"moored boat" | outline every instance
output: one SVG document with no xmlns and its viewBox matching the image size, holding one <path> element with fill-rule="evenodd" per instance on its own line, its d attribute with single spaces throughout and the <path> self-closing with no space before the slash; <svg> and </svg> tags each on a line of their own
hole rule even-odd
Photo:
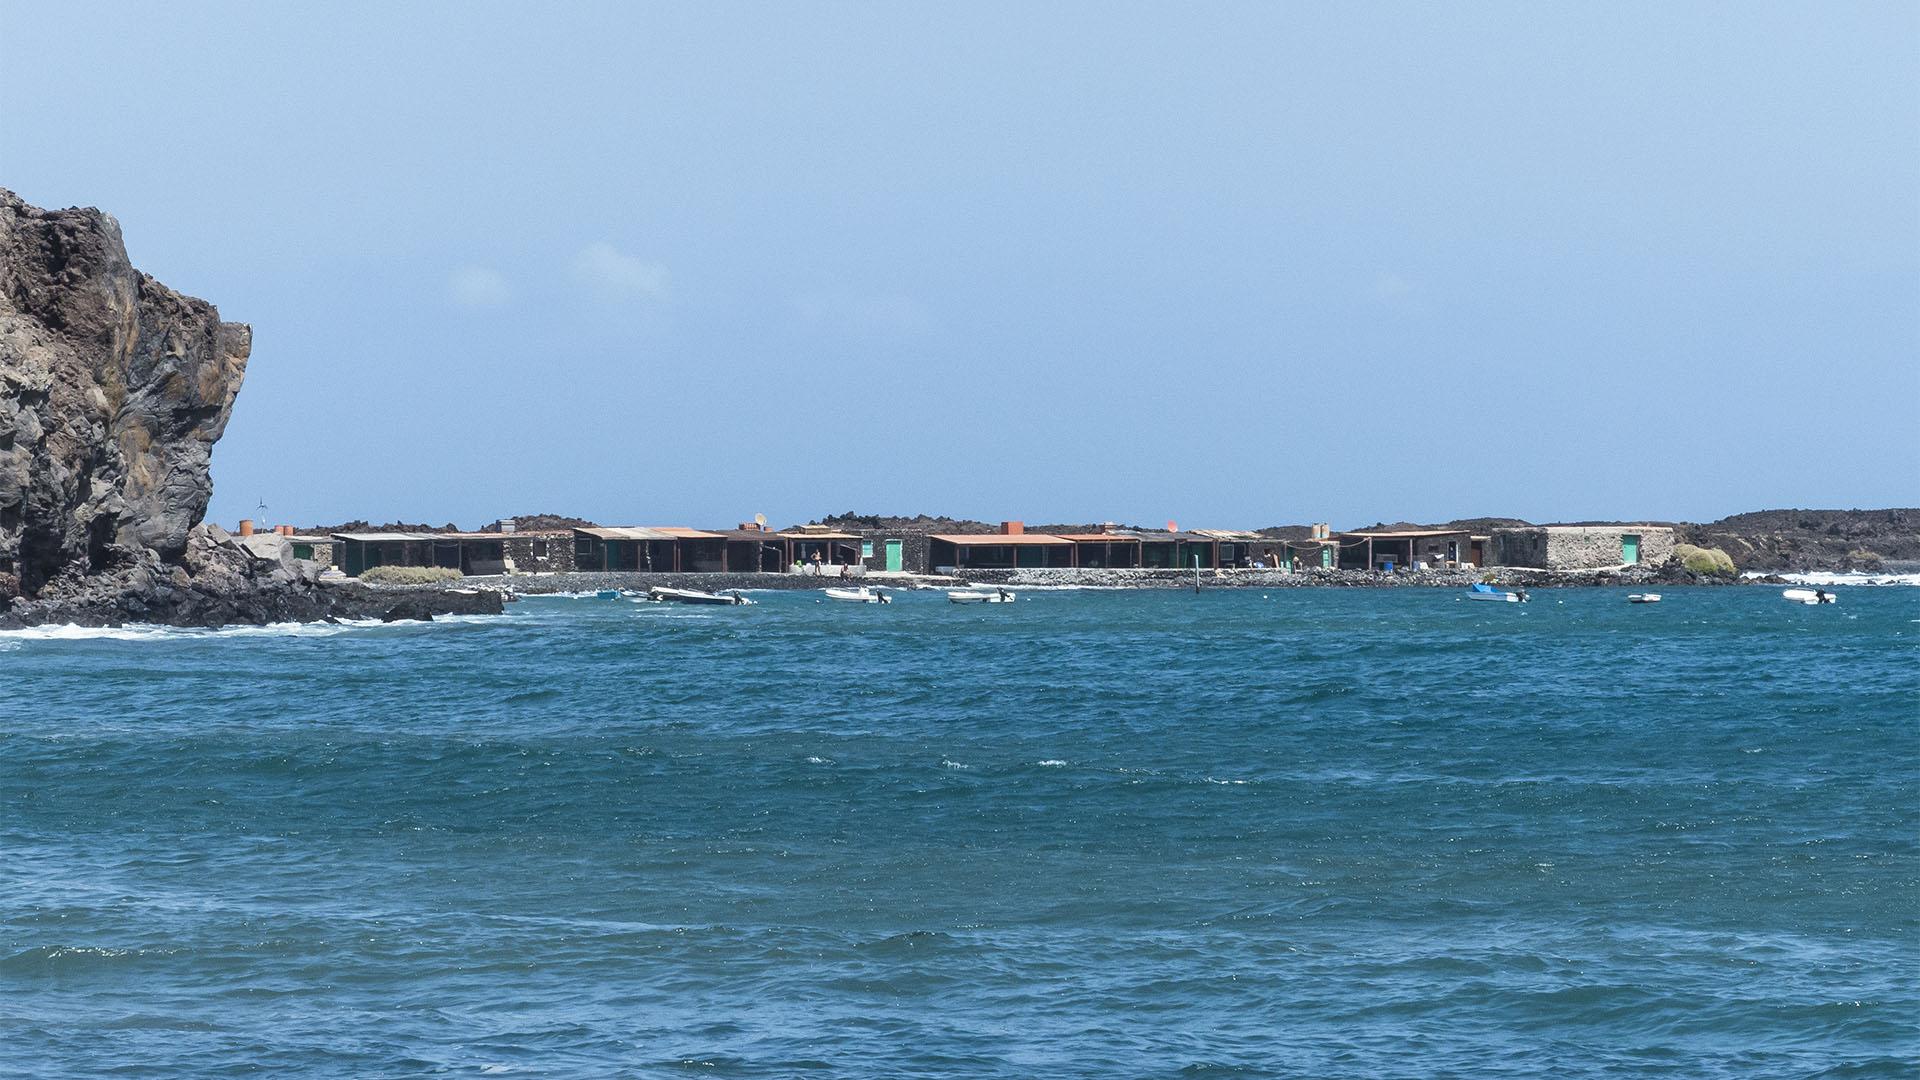
<svg viewBox="0 0 1920 1080">
<path fill-rule="evenodd" d="M 1823 589 L 1790 588 L 1782 591 L 1782 597 L 1794 602 L 1810 605 L 1837 603 L 1838 596 Z"/>
<path fill-rule="evenodd" d="M 864 586 L 856 588 L 826 588 L 824 592 L 827 599 L 841 602 L 862 603 L 890 603 L 892 599 L 883 592 Z"/>
<path fill-rule="evenodd" d="M 738 589 L 723 593 L 714 593 L 655 586 L 649 589 L 648 594 L 651 599 L 658 601 L 705 605 L 751 605 L 757 602 L 743 596 Z"/>
<path fill-rule="evenodd" d="M 1524 589 L 1519 589 L 1509 592 L 1496 589 L 1491 584 L 1477 583 L 1470 586 L 1465 599 L 1478 601 L 1519 603 L 1528 602 L 1529 598 Z"/>
<path fill-rule="evenodd" d="M 1657 603 L 1661 602 L 1662 598 L 1661 594 L 1655 593 L 1645 593 L 1641 594 L 1630 594 L 1628 597 L 1629 602 L 1635 604 Z"/>
<path fill-rule="evenodd" d="M 1009 603 L 1016 599 L 1015 594 L 1003 588 L 992 590 L 954 590 L 947 593 L 949 601 L 956 604 L 992 603 Z"/>
</svg>

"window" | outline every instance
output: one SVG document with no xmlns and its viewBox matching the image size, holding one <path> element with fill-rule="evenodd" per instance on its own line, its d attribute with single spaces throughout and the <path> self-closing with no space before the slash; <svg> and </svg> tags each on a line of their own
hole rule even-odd
<svg viewBox="0 0 1920 1080">
<path fill-rule="evenodd" d="M 546 559 L 549 555 L 548 540 L 534 540 L 531 545 L 531 553 L 534 558 L 541 559 Z"/>
</svg>

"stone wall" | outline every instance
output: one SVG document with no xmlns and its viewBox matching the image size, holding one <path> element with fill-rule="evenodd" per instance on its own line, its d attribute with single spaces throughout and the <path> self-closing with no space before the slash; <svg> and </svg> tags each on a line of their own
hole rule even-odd
<svg viewBox="0 0 1920 1080">
<path fill-rule="evenodd" d="M 552 533 L 501 533 L 505 556 L 513 563 L 517 573 L 572 573 L 575 569 L 573 537 L 571 532 Z"/>
<path fill-rule="evenodd" d="M 1674 542 L 1672 529 L 1652 526 L 1626 525 L 1615 527 L 1548 528 L 1547 533 L 1547 568 L 1556 570 L 1594 568 L 1623 565 L 1623 537 L 1630 535 L 1639 537 L 1637 561 L 1642 564 L 1659 565 L 1672 557 Z"/>
<path fill-rule="evenodd" d="M 930 541 L 926 533 L 878 530 L 860 530 L 862 541 L 872 545 L 873 555 L 862 560 L 867 569 L 883 572 L 886 568 L 886 540 L 899 540 L 902 544 L 902 571 L 919 574 L 931 574 Z"/>
<path fill-rule="evenodd" d="M 1623 537 L 1630 535 L 1639 536 L 1639 564 L 1656 566 L 1665 563 L 1673 554 L 1674 532 L 1670 527 L 1628 524 L 1597 526 L 1560 526 L 1494 530 L 1488 555 L 1490 564 L 1558 570 L 1596 569 L 1623 565 Z"/>
<path fill-rule="evenodd" d="M 817 590 L 841 585 L 835 577 L 770 573 L 666 573 L 631 571 L 594 571 L 524 576 L 496 576 L 470 575 L 454 583 L 462 587 L 500 587 L 524 594 L 587 593 L 610 589 L 628 589 L 642 591 L 654 586 L 713 592 L 740 590 Z M 885 583 L 864 582 L 886 588 Z"/>
</svg>

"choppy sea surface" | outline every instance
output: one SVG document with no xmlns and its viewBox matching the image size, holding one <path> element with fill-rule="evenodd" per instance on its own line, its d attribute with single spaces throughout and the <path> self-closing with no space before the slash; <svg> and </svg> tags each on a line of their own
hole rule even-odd
<svg viewBox="0 0 1920 1080">
<path fill-rule="evenodd" d="M 1920 1074 L 1920 589 L 1840 589 L 1840 604 L 1808 608 L 1755 588 L 1667 589 L 1661 605 L 1627 605 L 1624 590 L 1537 590 L 1530 605 L 1472 603 L 1429 589 L 1026 593 L 1016 605 L 955 607 L 933 592 L 883 606 L 819 604 L 812 594 L 760 593 L 757 607 L 700 609 L 592 599 L 528 598 L 503 617 L 408 625 L 0 633 L 0 1075 L 30 1077 L 655 1077 L 1905 1077 Z"/>
</svg>

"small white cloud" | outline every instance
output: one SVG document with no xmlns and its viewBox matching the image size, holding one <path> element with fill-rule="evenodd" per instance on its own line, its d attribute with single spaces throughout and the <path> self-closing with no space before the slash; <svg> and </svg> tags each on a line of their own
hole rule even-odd
<svg viewBox="0 0 1920 1080">
<path fill-rule="evenodd" d="M 599 242 L 582 249 L 574 259 L 572 268 L 575 281 L 602 299 L 611 302 L 633 302 L 658 298 L 666 294 L 667 274 L 665 267 L 621 254 L 608 243 Z"/>
<path fill-rule="evenodd" d="M 492 270 L 480 267 L 467 266 L 456 269 L 450 277 L 448 284 L 448 298 L 457 306 L 471 310 L 502 306 L 511 299 L 512 291 L 510 284 L 503 276 Z"/>
</svg>

